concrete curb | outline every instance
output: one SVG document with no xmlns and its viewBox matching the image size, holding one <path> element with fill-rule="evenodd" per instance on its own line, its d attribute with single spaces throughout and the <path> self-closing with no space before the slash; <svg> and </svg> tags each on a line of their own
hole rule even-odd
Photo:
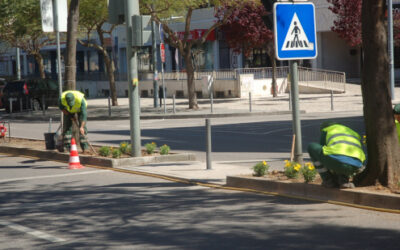
<svg viewBox="0 0 400 250">
<path fill-rule="evenodd" d="M 169 162 L 190 161 L 195 161 L 195 155 L 190 153 L 181 153 L 177 154 L 163 155 L 125 158 L 114 159 L 112 158 L 105 158 L 94 156 L 79 156 L 81 165 L 92 165 L 106 167 L 110 167 L 114 168 L 126 166 L 138 166 L 146 164 L 155 163 Z M 26 148 L 22 148 L 5 146 L 0 146 L 0 152 L 13 155 L 21 155 L 25 156 L 36 157 L 42 159 L 59 161 L 67 163 L 69 162 L 69 153 L 61 153 L 56 151 L 38 150 Z"/>
<path fill-rule="evenodd" d="M 231 176 L 227 176 L 227 186 L 230 187 L 255 189 L 253 190 L 272 192 L 282 195 L 293 196 L 314 200 L 316 201 L 333 202 L 352 204 L 356 206 L 363 206 L 377 208 L 394 210 L 393 212 L 400 213 L 400 196 L 392 194 L 382 194 L 362 192 L 356 189 L 336 189 L 326 188 L 320 185 L 303 183 L 294 183 L 282 181 L 269 180 L 264 178 Z"/>
</svg>

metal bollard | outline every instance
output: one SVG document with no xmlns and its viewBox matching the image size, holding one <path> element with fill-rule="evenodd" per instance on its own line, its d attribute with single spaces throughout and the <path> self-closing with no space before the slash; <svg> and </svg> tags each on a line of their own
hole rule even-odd
<svg viewBox="0 0 400 250">
<path fill-rule="evenodd" d="M 292 108 L 292 97 L 290 89 L 288 93 L 289 93 L 289 109 L 291 112 Z"/>
<path fill-rule="evenodd" d="M 249 92 L 249 112 L 252 112 L 252 94 L 253 93 Z"/>
<path fill-rule="evenodd" d="M 111 116 L 111 98 L 112 97 L 108 96 L 108 114 L 110 118 Z"/>
<path fill-rule="evenodd" d="M 213 91 L 211 91 L 210 94 L 210 103 L 211 113 L 214 113 L 213 104 Z"/>
<path fill-rule="evenodd" d="M 175 98 L 175 94 L 173 94 L 173 112 L 175 115 L 176 111 L 176 107 Z"/>
<path fill-rule="evenodd" d="M 19 98 L 19 102 L 20 106 L 19 104 L 20 108 L 20 112 L 24 111 L 23 110 L 22 102 L 22 98 Z"/>
<path fill-rule="evenodd" d="M 43 115 L 46 115 L 46 110 L 45 99 L 45 95 L 42 95 L 42 107 Z"/>
<path fill-rule="evenodd" d="M 10 105 L 9 106 L 10 114 L 14 113 L 12 112 L 13 110 L 12 106 L 13 100 L 13 98 L 9 98 L 9 103 Z"/>
<path fill-rule="evenodd" d="M 334 111 L 333 98 L 333 90 L 331 90 L 331 111 Z"/>
<path fill-rule="evenodd" d="M 209 118 L 207 118 L 206 121 L 206 158 L 207 170 L 211 170 L 212 168 L 212 162 L 211 155 L 212 149 L 211 132 L 211 122 Z"/>
<path fill-rule="evenodd" d="M 50 118 L 49 121 L 48 133 L 51 133 L 52 125 L 52 118 Z"/>
</svg>

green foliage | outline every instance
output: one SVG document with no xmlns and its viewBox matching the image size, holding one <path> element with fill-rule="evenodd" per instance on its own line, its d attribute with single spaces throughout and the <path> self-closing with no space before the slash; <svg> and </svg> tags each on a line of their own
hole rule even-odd
<svg viewBox="0 0 400 250">
<path fill-rule="evenodd" d="M 164 145 L 160 147 L 160 153 L 161 155 L 165 155 L 169 154 L 170 148 L 168 145 L 164 144 Z"/>
<path fill-rule="evenodd" d="M 106 157 L 110 155 L 111 151 L 111 148 L 107 146 L 102 146 L 99 150 L 99 154 L 102 156 Z"/>
<path fill-rule="evenodd" d="M 293 178 L 297 178 L 300 170 L 301 170 L 301 165 L 299 163 L 286 160 L 285 159 L 285 164 L 284 173 L 286 177 L 293 179 Z"/>
<path fill-rule="evenodd" d="M 146 152 L 149 154 L 153 154 L 154 150 L 157 148 L 157 144 L 154 142 L 149 143 L 145 144 Z"/>
<path fill-rule="evenodd" d="M 253 175 L 256 176 L 264 176 L 268 170 L 269 168 L 269 166 L 267 162 L 265 161 L 261 161 L 263 162 L 259 162 L 254 166 L 253 167 L 254 172 Z"/>
<path fill-rule="evenodd" d="M 115 158 L 120 158 L 120 157 L 122 153 L 120 149 L 119 148 L 115 148 L 113 149 L 112 150 L 112 157 Z"/>
<path fill-rule="evenodd" d="M 96 27 L 94 26 L 101 25 L 108 20 L 108 13 L 107 0 L 81 0 L 79 6 L 80 15 L 79 16 L 79 25 L 85 28 L 86 29 L 91 29 L 91 30 Z"/>
<path fill-rule="evenodd" d="M 119 148 L 121 152 L 125 154 L 128 153 L 129 146 L 130 146 L 128 142 L 121 142 Z"/>
<path fill-rule="evenodd" d="M 301 170 L 303 176 L 306 183 L 314 181 L 315 178 L 317 174 L 317 172 L 315 168 L 312 163 L 308 162 L 309 163 L 305 163 Z"/>
<path fill-rule="evenodd" d="M 36 39 L 44 35 L 41 24 L 40 1 L 34 0 L 2 0 L 0 3 L 0 34 L 1 40 L 6 41 L 12 43 L 17 40 L 24 39 Z"/>
</svg>

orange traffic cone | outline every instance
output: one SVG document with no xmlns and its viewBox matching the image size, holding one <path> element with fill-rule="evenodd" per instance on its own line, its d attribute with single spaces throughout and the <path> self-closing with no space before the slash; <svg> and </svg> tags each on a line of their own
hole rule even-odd
<svg viewBox="0 0 400 250">
<path fill-rule="evenodd" d="M 76 143 L 75 138 L 72 138 L 71 141 L 70 157 L 69 160 L 69 169 L 79 169 L 84 167 L 80 164 L 79 157 L 77 149 L 77 147 Z"/>
</svg>

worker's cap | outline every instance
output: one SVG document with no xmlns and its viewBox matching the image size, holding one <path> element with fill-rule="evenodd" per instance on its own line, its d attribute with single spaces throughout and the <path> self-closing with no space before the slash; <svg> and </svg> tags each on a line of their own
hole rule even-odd
<svg viewBox="0 0 400 250">
<path fill-rule="evenodd" d="M 320 128 L 321 130 L 332 125 L 337 124 L 336 122 L 332 121 L 324 121 L 320 126 Z"/>
<path fill-rule="evenodd" d="M 396 104 L 393 109 L 393 113 L 396 114 L 400 114 L 400 104 Z"/>
<path fill-rule="evenodd" d="M 66 99 L 66 103 L 67 101 L 68 106 L 72 107 L 75 103 L 75 98 L 73 94 L 71 93 L 67 93 L 65 97 Z"/>
</svg>

